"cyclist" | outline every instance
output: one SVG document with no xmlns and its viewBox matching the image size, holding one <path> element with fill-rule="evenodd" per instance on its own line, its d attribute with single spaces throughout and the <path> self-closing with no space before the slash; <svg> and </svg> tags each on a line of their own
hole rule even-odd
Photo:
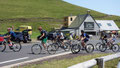
<svg viewBox="0 0 120 68">
<path fill-rule="evenodd" d="M 83 32 L 85 31 L 81 30 L 81 34 L 80 37 L 81 43 L 84 49 L 85 45 L 85 42 L 86 44 L 88 40 L 89 42 L 89 38 L 87 34 Z"/>
<path fill-rule="evenodd" d="M 71 32 L 69 36 L 70 40 L 73 40 L 73 34 Z"/>
<path fill-rule="evenodd" d="M 56 36 L 57 41 L 63 42 L 62 43 L 63 48 L 64 46 L 64 36 L 62 32 L 60 30 L 57 34 L 57 38 Z"/>
<path fill-rule="evenodd" d="M 102 41 L 103 42 L 107 43 L 108 42 L 107 37 L 108 39 L 108 35 L 104 32 L 106 31 L 102 31 L 101 34 L 100 38 Z"/>
<path fill-rule="evenodd" d="M 11 30 L 13 29 L 9 28 L 6 30 L 8 31 L 8 35 L 3 37 L 6 38 L 8 41 L 8 47 L 9 45 L 11 49 L 12 47 L 12 42 L 11 41 L 15 40 L 16 36 L 16 33 Z"/>
<path fill-rule="evenodd" d="M 115 43 L 116 37 L 114 34 L 110 33 L 110 37 L 109 40 L 108 38 L 109 42 L 108 44 L 112 44 L 114 41 Z"/>
<path fill-rule="evenodd" d="M 39 32 L 40 30 L 41 35 L 37 37 L 38 40 L 42 40 L 42 44 L 44 48 L 45 51 L 46 49 L 46 44 L 44 43 L 46 43 L 48 38 L 47 37 L 47 32 L 46 31 L 41 28 L 43 27 L 38 27 Z"/>
<path fill-rule="evenodd" d="M 71 32 L 69 36 L 70 44 L 72 44 L 73 38 L 73 34 Z"/>
</svg>

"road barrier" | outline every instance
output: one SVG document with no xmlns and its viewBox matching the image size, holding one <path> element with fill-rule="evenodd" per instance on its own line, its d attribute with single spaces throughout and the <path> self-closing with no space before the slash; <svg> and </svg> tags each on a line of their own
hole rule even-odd
<svg viewBox="0 0 120 68">
<path fill-rule="evenodd" d="M 101 57 L 94 59 L 86 61 L 82 63 L 77 64 L 69 67 L 67 68 L 90 68 L 96 65 L 99 67 L 97 68 L 104 68 L 105 62 L 108 61 L 113 60 L 111 59 L 119 58 L 120 57 L 120 53 L 116 53 L 116 54 L 109 55 L 107 56 Z"/>
</svg>

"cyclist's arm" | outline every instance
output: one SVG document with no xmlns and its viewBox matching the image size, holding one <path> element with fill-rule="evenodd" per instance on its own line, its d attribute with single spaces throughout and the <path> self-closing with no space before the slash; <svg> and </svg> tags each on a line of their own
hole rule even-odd
<svg viewBox="0 0 120 68">
<path fill-rule="evenodd" d="M 83 40 L 87 37 L 84 37 L 80 36 L 79 40 Z"/>
<path fill-rule="evenodd" d="M 45 33 L 43 33 L 40 38 L 40 39 L 45 36 Z"/>
<path fill-rule="evenodd" d="M 7 38 L 12 36 L 10 35 L 6 35 L 8 36 L 4 36 L 4 38 Z"/>
<path fill-rule="evenodd" d="M 59 36 L 57 34 L 56 38 L 57 40 Z"/>
<path fill-rule="evenodd" d="M 82 40 L 83 41 L 86 37 L 83 37 Z"/>
</svg>

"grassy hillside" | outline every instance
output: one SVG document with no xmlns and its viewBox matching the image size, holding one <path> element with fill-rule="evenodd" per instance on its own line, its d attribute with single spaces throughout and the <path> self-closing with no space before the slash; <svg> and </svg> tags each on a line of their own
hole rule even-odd
<svg viewBox="0 0 120 68">
<path fill-rule="evenodd" d="M 67 16 L 71 14 L 71 13 L 74 14 L 85 14 L 88 9 L 81 7 L 69 4 L 69 3 L 64 2 L 61 0 L 0 0 L 0 18 L 19 18 L 23 17 L 21 18 L 37 17 L 49 17 L 60 18 L 64 18 L 62 17 Z M 104 16 L 106 15 L 95 11 L 92 11 L 92 14 L 95 16 Z"/>
<path fill-rule="evenodd" d="M 50 30 L 53 27 L 61 27 L 58 25 L 63 23 L 61 22 L 55 22 L 57 21 L 51 22 L 47 21 L 45 22 L 39 21 L 38 17 L 39 18 L 50 18 L 59 19 L 63 19 L 64 16 L 67 16 L 71 14 L 75 15 L 80 14 L 86 14 L 87 8 L 81 7 L 74 5 L 68 3 L 61 0 L 0 0 L 0 32 L 4 33 L 7 27 L 14 25 L 16 29 L 19 25 L 31 25 L 33 28 L 35 34 L 36 31 L 38 30 L 36 30 L 39 25 L 43 26 L 46 30 Z M 120 26 L 120 17 L 118 16 L 109 16 L 105 14 L 91 10 L 91 15 L 92 15 L 97 19 L 108 19 L 112 20 L 111 19 L 116 21 L 119 26 Z M 19 18 L 26 19 L 24 20 L 20 21 Z M 31 18 L 36 18 L 36 19 L 31 21 L 31 20 L 28 19 L 33 19 Z M 17 18 L 18 20 L 16 20 Z M 27 18 L 27 22 L 26 20 Z M 37 22 L 36 20 L 37 18 Z"/>
</svg>

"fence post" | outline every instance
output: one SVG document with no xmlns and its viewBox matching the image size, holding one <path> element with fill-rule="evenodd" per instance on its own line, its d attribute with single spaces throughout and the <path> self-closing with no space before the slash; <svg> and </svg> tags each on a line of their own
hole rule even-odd
<svg viewBox="0 0 120 68">
<path fill-rule="evenodd" d="M 96 59 L 98 67 L 99 68 L 104 68 L 104 59 L 102 58 L 98 58 Z"/>
</svg>

